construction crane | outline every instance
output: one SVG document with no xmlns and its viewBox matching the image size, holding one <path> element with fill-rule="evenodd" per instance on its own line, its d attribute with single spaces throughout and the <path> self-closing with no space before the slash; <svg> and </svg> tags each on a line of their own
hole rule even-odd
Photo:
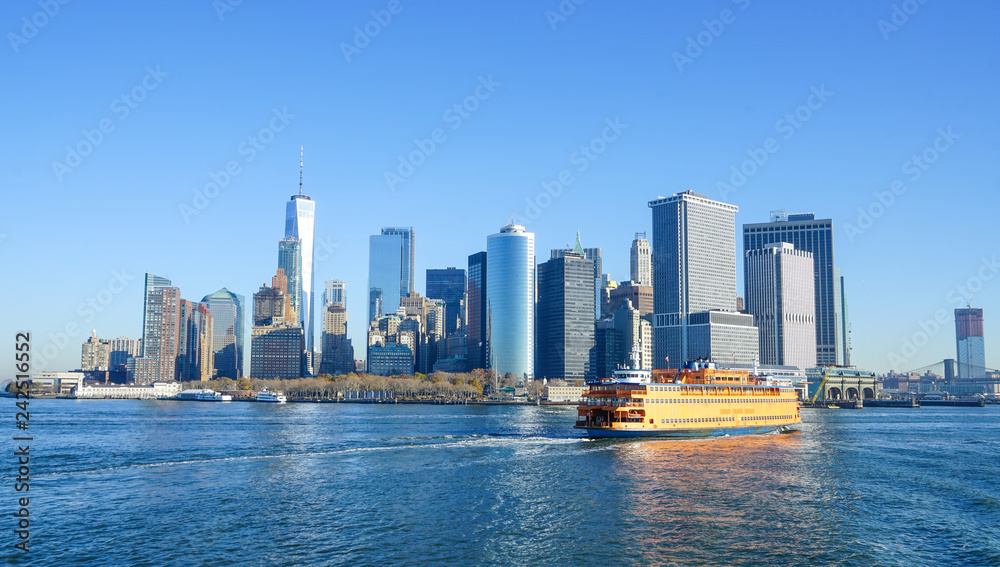
<svg viewBox="0 0 1000 567">
<path fill-rule="evenodd" d="M 830 365 L 827 369 L 823 376 L 819 386 L 810 400 L 810 405 L 814 405 L 819 395 L 823 390 L 828 379 L 830 374 L 834 367 Z"/>
</svg>

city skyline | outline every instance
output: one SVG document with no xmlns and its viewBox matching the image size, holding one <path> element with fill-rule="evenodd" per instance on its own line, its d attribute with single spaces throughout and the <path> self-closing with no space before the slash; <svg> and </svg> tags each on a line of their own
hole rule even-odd
<svg viewBox="0 0 1000 567">
<path fill-rule="evenodd" d="M 176 27 L 169 35 L 128 9 L 113 14 L 108 36 L 95 41 L 91 30 L 107 22 L 107 13 L 67 9 L 9 56 L 11 80 L 38 85 L 35 97 L 13 92 L 12 136 L 0 142 L 9 164 L 2 182 L 8 205 L 0 215 L 0 259 L 36 280 L 5 306 L 4 329 L 29 328 L 56 352 L 49 370 L 76 367 L 79 346 L 95 327 L 101 337 L 141 337 L 142 274 L 162 274 L 193 299 L 224 287 L 249 298 L 274 268 L 273 244 L 282 237 L 279 203 L 295 191 L 295 155 L 303 144 L 312 148 L 308 192 L 319 204 L 315 240 L 315 283 L 337 277 L 353 287 L 348 336 L 363 337 L 368 236 L 383 226 L 414 226 L 422 241 L 415 260 L 415 290 L 424 291 L 424 269 L 464 265 L 463 259 L 485 248 L 485 235 L 514 215 L 525 219 L 540 251 L 560 248 L 579 227 L 586 244 L 602 248 L 604 271 L 624 280 L 633 233 L 650 230 L 646 200 L 690 189 L 740 207 L 736 225 L 767 222 L 771 210 L 810 211 L 835 221 L 837 261 L 850 291 L 854 364 L 880 372 L 918 368 L 955 355 L 954 308 L 984 308 L 986 363 L 1000 350 L 1000 336 L 990 332 L 991 313 L 1000 312 L 997 265 L 987 216 L 968 213 L 971 206 L 990 211 L 997 203 L 997 121 L 992 109 L 994 51 L 983 48 L 996 7 L 923 5 L 905 26 L 885 37 L 877 23 L 890 17 L 892 7 L 858 3 L 843 11 L 827 7 L 731 6 L 738 19 L 680 71 L 673 58 L 719 14 L 709 7 L 642 4 L 623 10 L 587 3 L 553 29 L 542 7 L 408 7 L 358 55 L 347 62 L 336 48 L 385 5 L 313 7 L 310 19 L 290 9 L 243 5 L 221 20 L 202 4 L 150 8 L 151 17 Z M 384 174 L 398 169 L 439 126 L 448 138 L 390 190 Z M 299 37 L 284 44 L 266 40 L 267 61 L 233 38 L 267 37 L 272 25 L 300 27 Z M 53 162 L 66 163 L 67 150 L 99 135 L 102 140 L 68 172 L 55 174 Z M 2 8 L 11 29 L 38 6 L 11 4 Z M 134 28 L 149 32 L 128 54 L 117 48 Z M 47 224 L 42 230 L 31 213 L 44 193 Z M 477 109 L 464 114 L 443 114 L 470 97 Z M 70 46 L 80 53 L 77 67 L 56 57 Z M 197 38 L 189 49 L 175 48 L 177 31 Z M 460 23 L 443 36 L 433 34 L 437 20 Z M 412 94 L 402 103 L 387 95 L 402 84 Z M 594 46 L 592 37 L 608 32 L 620 42 Z M 120 99 L 136 90 L 144 99 L 131 107 Z M 419 54 L 400 48 L 415 40 L 426 46 Z M 469 46 L 469 54 L 455 58 L 455 45 Z M 505 53 L 513 34 L 524 44 Z M 37 68 L 52 67 L 52 76 L 38 77 Z M 434 216 L 447 203 L 447 223 Z M 772 137 L 779 147 L 774 153 L 764 147 Z M 115 130 L 99 131 L 106 116 Z M 206 100 L 206 84 L 219 95 Z"/>
<path fill-rule="evenodd" d="M 409 271 L 414 271 L 416 266 L 415 257 L 412 245 L 412 237 L 415 232 L 412 226 L 404 229 L 396 228 L 382 228 L 382 236 L 389 235 L 398 237 L 399 233 L 405 231 L 409 236 L 409 238 L 399 241 L 400 251 L 405 253 L 401 255 L 401 264 L 405 266 Z M 278 263 L 280 272 L 282 265 L 288 265 L 287 257 L 285 250 L 290 242 L 296 246 L 294 248 L 297 253 L 300 246 L 297 238 L 290 237 L 286 236 L 279 241 L 279 252 Z M 149 290 L 164 286 L 170 286 L 170 279 L 146 273 L 145 275 L 147 288 L 146 295 L 149 295 Z M 771 224 L 775 222 L 776 214 L 781 222 L 787 221 L 789 217 L 795 222 L 796 216 L 801 217 L 797 220 L 814 220 L 815 214 L 811 213 L 792 215 L 788 215 L 784 210 L 771 212 L 772 219 Z M 983 323 L 979 322 L 979 332 L 980 334 L 978 346 L 978 358 L 976 362 L 973 366 L 977 368 L 992 368 L 983 362 L 983 350 L 985 344 L 982 337 L 982 331 Z M 963 345 L 967 344 L 958 336 L 959 330 L 963 326 L 958 322 L 959 312 L 969 311 L 967 309 L 955 309 L 955 316 L 956 340 L 958 345 L 958 352 L 957 356 L 960 360 L 963 355 Z M 306 318 L 305 314 L 301 314 L 293 308 L 295 303 L 294 294 L 291 288 L 291 278 L 287 278 L 289 288 L 288 293 L 289 297 L 288 301 L 295 312 L 300 325 L 302 320 Z M 329 280 L 324 283 L 327 288 L 331 285 L 337 285 L 337 293 L 344 294 L 346 283 L 342 280 Z M 688 195 L 696 199 L 704 199 L 705 196 L 688 190 L 688 191 L 676 194 L 670 198 L 672 200 L 678 198 L 685 199 L 684 195 Z M 554 249 L 550 250 L 552 259 L 561 258 L 568 252 L 573 252 L 574 249 L 568 248 Z M 840 269 L 836 268 L 833 272 L 836 280 L 836 285 L 837 293 L 840 293 L 843 285 L 843 278 L 840 274 Z M 427 268 L 428 274 L 432 272 L 441 272 L 439 273 L 454 271 L 464 273 L 465 269 L 459 270 L 453 267 L 446 268 L 448 269 Z M 758 223 L 758 224 L 743 225 L 744 240 L 748 231 L 753 229 L 753 227 L 766 226 L 770 223 Z M 582 254 L 584 249 L 580 245 L 580 234 L 577 230 L 577 240 L 574 253 Z M 955 352 L 945 355 L 944 359 L 937 361 L 933 361 L 931 365 L 939 364 L 949 358 L 955 358 Z M 326 314 L 325 304 L 315 308 L 322 310 L 319 315 L 321 323 Z M 664 202 L 668 199 L 659 196 L 657 200 L 650 202 L 649 207 Z M 246 364 L 249 368 L 252 353 L 248 348 L 245 353 Z M 586 249 L 588 256 L 591 250 L 595 251 L 599 262 L 601 251 L 600 247 Z M 539 262 L 537 256 L 535 258 L 536 280 L 537 278 L 537 271 L 544 262 Z M 245 329 L 248 333 L 252 330 L 251 320 L 246 323 Z M 702 292 L 716 293 L 710 287 L 701 289 Z M 745 290 L 741 289 L 739 299 L 745 299 Z M 318 356 L 322 355 L 322 349 L 317 347 L 317 361 L 319 360 Z M 325 288 L 323 294 L 323 301 L 326 302 L 327 291 Z M 982 309 L 976 309 L 979 313 L 980 322 L 982 320 Z M 178 290 L 177 293 L 183 293 L 176 285 L 172 289 Z M 315 364 L 314 372 L 318 373 L 318 363 Z M 733 266 L 737 268 L 739 264 L 744 262 L 737 261 Z M 186 300 L 178 299 L 179 305 L 187 301 Z M 738 238 L 739 234 L 737 234 L 734 227 L 734 238 Z M 897 372 L 901 372 L 895 368 L 890 368 L 890 371 Z M 532 324 L 533 327 L 538 325 L 537 319 Z M 230 293 L 224 288 L 215 294 L 217 294 L 224 291 Z M 204 302 L 208 300 L 210 296 L 207 296 L 201 301 Z M 101 340 L 111 340 L 102 335 Z M 634 252 L 634 247 L 635 241 L 633 241 L 633 245 L 630 252 Z M 88 342 L 86 339 L 83 343 L 85 349 Z M 407 261 L 403 261 L 403 256 L 408 256 Z M 142 334 L 141 333 L 139 343 L 142 344 Z M 718 297 L 722 298 L 727 295 L 724 293 Z M 537 365 L 537 359 L 531 364 L 532 365 Z M 346 320 L 346 307 L 343 311 Z M 183 315 L 180 319 L 182 323 L 184 319 Z M 305 341 L 305 337 L 303 332 L 303 344 Z M 712 325 L 716 321 L 712 318 Z M 74 368 L 67 368 L 64 370 L 71 370 Z M 743 311 L 748 314 L 751 311 Z M 506 228 L 500 232 L 502 233 L 507 229 Z M 723 205 L 727 205 L 724 203 L 717 203 Z M 533 240 L 534 235 L 530 234 Z M 780 237 L 776 242 L 780 242 Z M 96 339 L 96 334 L 92 336 Z M 180 370 L 177 375 L 181 375 Z M 126 338 L 123 334 L 122 339 Z M 849 336 L 846 340 L 850 341 Z M 729 324 L 732 322 L 728 322 L 724 324 Z M 322 343 L 321 340 L 316 342 Z M 142 318 L 145 318 L 145 313 Z M 207 304 L 205 307 L 207 311 Z M 209 334 L 212 333 L 210 329 Z M 481 252 L 480 254 L 486 255 Z M 728 242 L 724 244 L 728 245 Z"/>
</svg>

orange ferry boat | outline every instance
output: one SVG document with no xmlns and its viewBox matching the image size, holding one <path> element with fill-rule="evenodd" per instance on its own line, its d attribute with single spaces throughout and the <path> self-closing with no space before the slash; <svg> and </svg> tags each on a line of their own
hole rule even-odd
<svg viewBox="0 0 1000 567">
<path fill-rule="evenodd" d="M 613 378 L 588 381 L 589 386 L 578 409 L 578 420 L 574 428 L 584 429 L 591 438 L 626 437 L 700 437 L 785 432 L 790 425 L 801 423 L 798 395 L 790 384 L 781 384 L 770 378 L 753 376 L 747 371 L 718 369 L 712 362 L 694 362 L 679 370 L 649 370 L 627 369 L 615 370 Z"/>
</svg>

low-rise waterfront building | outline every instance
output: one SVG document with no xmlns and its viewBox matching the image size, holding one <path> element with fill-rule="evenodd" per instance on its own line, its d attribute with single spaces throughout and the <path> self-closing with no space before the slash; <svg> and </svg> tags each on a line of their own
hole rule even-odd
<svg viewBox="0 0 1000 567">
<path fill-rule="evenodd" d="M 878 398 L 881 386 L 874 372 L 851 367 L 836 366 L 832 367 L 820 367 L 807 369 L 806 373 L 809 380 L 809 397 L 813 396 L 822 383 L 824 389 L 817 398 L 822 399 L 848 400 L 855 399 L 873 399 Z M 823 377 L 829 368 L 830 373 L 824 385 Z"/>
<path fill-rule="evenodd" d="M 31 380 L 31 390 L 35 393 L 47 393 L 67 395 L 71 393 L 73 389 L 83 384 L 86 376 L 86 372 L 62 372 L 47 371 L 34 373 Z"/>
<path fill-rule="evenodd" d="M 182 388 L 181 382 L 154 382 L 148 385 L 134 384 L 85 384 L 74 388 L 72 394 L 79 398 L 122 399 L 158 399 L 175 398 Z"/>
<path fill-rule="evenodd" d="M 412 375 L 414 368 L 414 359 L 413 352 L 408 346 L 399 343 L 376 344 L 369 348 L 368 359 L 368 373 L 385 376 L 402 375 Z"/>
<path fill-rule="evenodd" d="M 548 402 L 579 402 L 582 400 L 584 391 L 588 389 L 586 386 L 557 386 L 549 384 L 545 386 L 543 396 Z"/>
</svg>

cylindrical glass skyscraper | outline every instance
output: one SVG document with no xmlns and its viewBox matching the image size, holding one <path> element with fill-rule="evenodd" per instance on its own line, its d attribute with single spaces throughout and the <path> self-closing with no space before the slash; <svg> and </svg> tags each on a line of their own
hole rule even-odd
<svg viewBox="0 0 1000 567">
<path fill-rule="evenodd" d="M 534 380 L 534 344 L 535 263 L 534 234 L 525 231 L 523 226 L 510 224 L 502 228 L 499 233 L 487 237 L 487 321 L 489 341 L 490 367 L 501 375 L 509 373 L 521 379 Z"/>
</svg>

